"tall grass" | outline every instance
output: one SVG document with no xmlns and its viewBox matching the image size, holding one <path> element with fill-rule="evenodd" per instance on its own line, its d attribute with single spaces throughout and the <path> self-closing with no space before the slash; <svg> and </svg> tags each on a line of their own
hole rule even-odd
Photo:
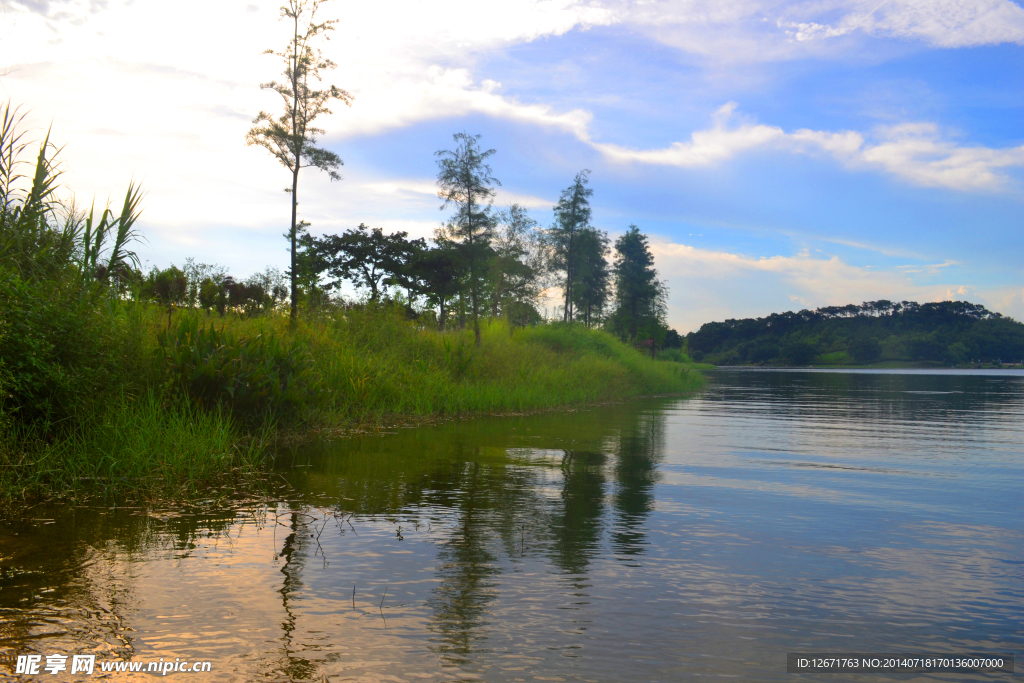
<svg viewBox="0 0 1024 683">
<path fill-rule="evenodd" d="M 222 411 L 206 411 L 186 403 L 167 404 L 154 393 L 149 393 L 136 399 L 125 396 L 105 407 L 101 414 L 59 438 L 47 439 L 30 427 L 14 427 L 0 446 L 0 490 L 6 497 L 25 499 L 40 496 L 72 497 L 97 493 L 174 496 L 190 492 L 232 470 L 252 471 L 260 466 L 266 454 L 267 438 L 263 429 L 246 438 Z"/>
<path fill-rule="evenodd" d="M 284 316 L 249 318 L 178 314 L 168 331 L 156 333 L 162 340 L 174 340 L 173 352 L 163 352 L 178 386 L 188 384 L 193 400 L 207 407 L 218 404 L 231 410 L 244 425 L 260 415 L 275 416 L 279 425 L 288 428 L 380 421 L 397 416 L 447 416 L 474 413 L 514 412 L 625 399 L 634 396 L 693 391 L 704 382 L 690 364 L 653 360 L 601 330 L 587 330 L 579 325 L 550 324 L 512 330 L 501 319 L 482 323 L 482 344 L 476 348 L 471 330 L 441 332 L 410 320 L 401 306 L 370 305 L 336 309 L 328 314 L 306 317 L 292 330 Z M 241 393 L 264 387 L 259 415 L 239 409 Z M 245 347 L 263 350 L 243 362 Z M 250 377 L 251 387 L 242 387 L 241 376 Z M 154 313 L 150 325 L 164 324 Z"/>
<path fill-rule="evenodd" d="M 316 399 L 305 414 L 309 423 L 334 424 L 347 421 L 374 421 L 400 415 L 455 415 L 480 412 L 515 412 L 623 399 L 633 396 L 692 391 L 701 385 L 703 376 L 683 364 L 653 361 L 603 331 L 587 330 L 577 325 L 545 325 L 511 331 L 502 320 L 483 323 L 481 347 L 475 347 L 471 331 L 438 332 L 406 320 L 401 309 L 384 307 L 351 308 L 342 315 L 306 321 L 293 333 L 309 350 L 312 360 L 311 379 L 316 385 Z"/>
<path fill-rule="evenodd" d="M 166 495 L 193 490 L 233 469 L 254 470 L 268 454 L 268 439 L 275 430 L 297 435 L 312 429 L 386 423 L 397 418 L 458 416 L 479 413 L 511 413 L 620 400 L 636 396 L 694 391 L 704 382 L 701 374 L 685 363 L 654 360 L 603 332 L 576 325 L 553 324 L 512 330 L 500 320 L 483 324 L 481 346 L 476 347 L 470 330 L 441 332 L 407 319 L 404 307 L 382 305 L 342 308 L 303 320 L 292 330 L 283 315 L 248 318 L 179 311 L 168 324 L 162 307 L 121 301 L 97 313 L 108 324 L 108 345 L 118 349 L 124 376 L 108 378 L 112 390 L 95 393 L 96 403 L 88 410 L 78 406 L 65 427 L 54 431 L 50 423 L 8 421 L 0 448 L 0 489 L 7 497 L 108 491 Z"/>
</svg>

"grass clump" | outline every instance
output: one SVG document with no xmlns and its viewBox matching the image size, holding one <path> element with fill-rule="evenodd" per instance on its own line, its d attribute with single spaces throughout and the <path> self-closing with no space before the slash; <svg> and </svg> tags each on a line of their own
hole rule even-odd
<svg viewBox="0 0 1024 683">
<path fill-rule="evenodd" d="M 252 470 L 259 467 L 266 450 L 266 435 L 259 432 L 247 438 L 223 411 L 204 411 L 187 403 L 167 403 L 152 392 L 138 398 L 121 397 L 92 419 L 56 438 L 49 438 L 35 426 L 8 428 L 0 448 L 0 490 L 6 498 L 73 497 L 94 493 L 173 496 L 191 492 L 233 470 Z"/>
<path fill-rule="evenodd" d="M 314 389 L 308 379 L 311 363 L 303 344 L 295 339 L 282 341 L 273 331 L 240 337 L 222 323 L 219 331 L 212 321 L 202 322 L 197 315 L 186 315 L 157 336 L 163 363 L 163 372 L 166 378 L 163 388 L 168 400 L 194 404 L 206 410 L 225 409 L 243 424 L 251 427 L 266 422 L 289 418 L 302 411 Z"/>
</svg>

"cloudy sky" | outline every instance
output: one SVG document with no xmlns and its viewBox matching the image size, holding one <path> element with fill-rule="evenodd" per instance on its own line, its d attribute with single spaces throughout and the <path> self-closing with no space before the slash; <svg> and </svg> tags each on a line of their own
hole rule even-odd
<svg viewBox="0 0 1024 683">
<path fill-rule="evenodd" d="M 324 121 L 324 144 L 345 159 L 341 183 L 307 171 L 300 187 L 301 213 L 316 234 L 366 224 L 428 237 L 444 217 L 434 192 L 435 150 L 450 147 L 453 132 L 481 133 L 502 185 L 499 202 L 520 201 L 543 225 L 551 222 L 551 205 L 579 169 L 592 169 L 594 223 L 614 236 L 633 222 L 651 236 L 660 274 L 670 284 L 670 323 L 685 332 L 711 320 L 875 299 L 967 299 L 1024 320 L 1024 7 L 1013 0 L 433 0 L 333 1 L 324 4 L 322 16 L 340 20 L 325 53 L 339 65 L 328 78 L 356 98 Z M 2 95 L 29 108 L 32 124 L 64 146 L 65 179 L 80 201 L 122 195 L 131 177 L 143 180 L 146 191 L 143 258 L 162 267 L 191 257 L 228 266 L 238 276 L 288 261 L 282 234 L 288 222 L 287 172 L 263 151 L 243 144 L 254 114 L 278 105 L 258 84 L 278 76 L 279 64 L 262 50 L 283 47 L 289 37 L 275 1 L 2 0 L 0 59 Z"/>
</svg>

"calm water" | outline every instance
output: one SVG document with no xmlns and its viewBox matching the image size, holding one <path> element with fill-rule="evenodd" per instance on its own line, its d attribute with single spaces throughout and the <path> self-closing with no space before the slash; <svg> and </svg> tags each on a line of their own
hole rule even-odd
<svg viewBox="0 0 1024 683">
<path fill-rule="evenodd" d="M 190 680 L 523 681 L 675 681 L 699 676 L 763 681 L 792 680 L 785 670 L 786 651 L 996 651 L 1024 653 L 1024 373 L 931 373 L 713 372 L 707 392 L 691 400 L 663 399 L 565 414 L 459 422 L 307 448 L 282 467 L 278 490 L 268 500 L 227 508 L 210 503 L 183 510 L 33 508 L 26 519 L 0 524 L 0 653 L 95 653 L 102 657 L 210 660 L 214 671 Z M 968 680 L 968 675 L 900 676 L 904 680 Z M 857 681 L 893 679 L 859 674 Z"/>
</svg>

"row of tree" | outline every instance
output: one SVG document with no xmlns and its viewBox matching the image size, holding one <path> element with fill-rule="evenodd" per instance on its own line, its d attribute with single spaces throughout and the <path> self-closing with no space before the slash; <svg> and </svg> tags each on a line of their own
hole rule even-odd
<svg viewBox="0 0 1024 683">
<path fill-rule="evenodd" d="M 261 110 L 246 137 L 247 144 L 264 148 L 290 172 L 291 221 L 287 236 L 290 248 L 290 313 L 294 324 L 302 288 L 312 293 L 347 281 L 366 289 L 374 302 L 390 287 L 402 288 L 411 302 L 422 296 L 437 309 L 439 325 L 444 326 L 454 305 L 461 320 L 470 319 L 479 345 L 481 315 L 502 316 L 517 325 L 537 320 L 536 300 L 556 276 L 564 292 L 563 321 L 582 320 L 588 327 L 605 320 L 625 338 L 663 338 L 666 288 L 657 279 L 646 239 L 634 225 L 615 243 L 616 265 L 608 266 L 609 236 L 591 225 L 589 170 L 581 171 L 559 197 L 553 226 L 543 232 L 522 207 L 514 205 L 503 211 L 493 211 L 495 188 L 500 185 L 487 161 L 496 151 L 480 149 L 479 135 L 455 134 L 455 149 L 438 151 L 438 197 L 455 213 L 435 234 L 433 247 L 402 232 L 390 234 L 363 224 L 340 235 L 311 236 L 298 216 L 298 181 L 302 167 L 324 171 L 331 180 L 339 180 L 340 156 L 317 145 L 317 136 L 325 132 L 313 122 L 332 111 L 327 107 L 333 100 L 351 106 L 353 95 L 333 85 L 320 86 L 323 73 L 336 67 L 316 46 L 333 31 L 336 20 L 316 21 L 321 0 L 287 0 L 280 17 L 290 23 L 289 42 L 282 51 L 266 50 L 282 61 L 284 79 L 260 85 L 281 97 L 282 111 L 277 117 Z M 605 313 L 614 290 L 614 309 L 609 316 Z"/>
<path fill-rule="evenodd" d="M 1024 325 L 980 305 L 961 301 L 919 303 L 910 301 L 896 302 L 883 300 L 864 303 L 774 314 L 762 318 L 706 323 L 686 337 L 692 358 L 722 365 L 752 364 L 785 365 L 868 363 L 885 360 L 962 364 L 974 361 L 1021 361 L 1024 357 Z"/>
<path fill-rule="evenodd" d="M 410 239 L 405 231 L 390 233 L 362 224 L 343 233 L 314 236 L 305 231 L 298 239 L 295 273 L 299 288 L 310 292 L 337 289 L 346 281 L 376 302 L 394 288 L 402 291 L 410 304 L 422 301 L 436 312 L 441 329 L 453 317 L 471 325 L 479 342 L 481 316 L 503 317 L 515 325 L 531 324 L 541 318 L 536 306 L 543 291 L 555 285 L 562 287 L 562 320 L 583 322 L 589 327 L 604 323 L 627 339 L 663 337 L 667 330 L 664 323 L 666 289 L 657 277 L 646 236 L 633 225 L 614 243 L 615 263 L 609 263 L 610 242 L 608 234 L 591 225 L 589 170 L 580 171 L 554 207 L 554 222 L 545 230 L 518 203 L 497 211 L 493 206 L 495 187 L 500 185 L 488 162 L 495 150 L 481 150 L 478 136 L 455 134 L 455 148 L 438 152 L 438 192 L 443 208 L 453 208 L 453 214 L 435 233 L 432 245 L 423 239 Z"/>
</svg>

